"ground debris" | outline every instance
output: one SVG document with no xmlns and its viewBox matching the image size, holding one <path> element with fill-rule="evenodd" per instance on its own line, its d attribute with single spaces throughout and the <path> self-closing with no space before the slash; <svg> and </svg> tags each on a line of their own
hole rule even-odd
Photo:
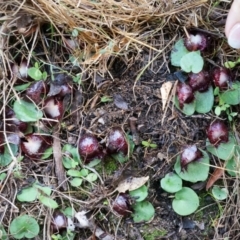
<svg viewBox="0 0 240 240">
<path fill-rule="evenodd" d="M 79 222 L 78 227 L 81 228 L 89 228 L 96 237 L 101 240 L 112 240 L 116 239 L 110 234 L 104 231 L 99 227 L 96 225 L 93 219 L 94 218 L 89 218 L 86 216 L 87 212 L 87 211 L 82 210 L 84 211 L 77 212 L 75 215 L 75 217 L 78 221 Z"/>
<path fill-rule="evenodd" d="M 57 132 L 53 134 L 53 154 L 55 162 L 55 171 L 58 181 L 58 186 L 59 186 L 65 190 L 67 190 L 67 186 L 65 172 L 64 168 L 62 164 L 62 157 L 61 144 L 58 131 Z"/>
<path fill-rule="evenodd" d="M 149 180 L 149 176 L 145 176 L 147 177 L 129 177 L 124 180 L 118 184 L 117 190 L 121 193 L 125 193 L 127 191 L 132 191 L 136 189 L 141 187 L 142 186 Z"/>
</svg>

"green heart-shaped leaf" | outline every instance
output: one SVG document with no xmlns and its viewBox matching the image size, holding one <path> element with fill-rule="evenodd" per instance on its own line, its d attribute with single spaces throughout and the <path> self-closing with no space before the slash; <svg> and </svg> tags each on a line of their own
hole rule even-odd
<svg viewBox="0 0 240 240">
<path fill-rule="evenodd" d="M 225 188 L 221 188 L 217 186 L 214 186 L 212 189 L 212 193 L 215 199 L 219 200 L 223 200 L 227 198 L 228 194 L 228 190 Z"/>
<path fill-rule="evenodd" d="M 42 73 L 39 69 L 35 67 L 32 67 L 28 69 L 28 75 L 32 78 L 37 81 L 42 80 L 44 79 L 42 75 Z"/>
<path fill-rule="evenodd" d="M 232 84 L 232 88 L 223 92 L 220 96 L 221 101 L 222 101 L 227 104 L 232 105 L 236 105 L 240 103 L 240 82 L 235 82 Z"/>
<path fill-rule="evenodd" d="M 40 196 L 39 197 L 39 201 L 44 205 L 50 208 L 54 209 L 58 208 L 58 203 L 54 200 L 49 197 L 47 197 L 42 195 Z"/>
<path fill-rule="evenodd" d="M 26 188 L 23 188 L 17 195 L 17 199 L 21 202 L 31 202 L 36 200 L 39 193 L 37 189 L 34 187 L 30 187 Z"/>
<path fill-rule="evenodd" d="M 11 222 L 10 227 L 10 232 L 16 240 L 17 239 L 28 238 L 28 239 L 36 237 L 39 233 L 40 228 L 37 222 L 34 218 L 27 215 L 23 215 L 18 217 L 17 217 Z"/>
<path fill-rule="evenodd" d="M 184 169 L 182 170 L 180 162 L 180 155 L 178 156 L 175 164 L 174 167 L 175 172 L 179 175 L 179 177 L 186 181 L 192 182 L 194 183 L 200 181 L 204 181 L 207 179 L 209 172 L 209 158 L 208 154 L 204 151 L 201 150 L 202 154 L 203 152 L 203 157 L 200 159 L 196 161 L 192 162 L 188 164 L 186 170 Z"/>
<path fill-rule="evenodd" d="M 182 112 L 186 115 L 189 116 L 193 114 L 194 114 L 195 110 L 195 101 L 192 101 L 194 102 L 188 104 L 184 104 L 183 108 L 180 108 L 179 103 L 177 96 L 175 96 L 174 99 L 175 106 Z"/>
<path fill-rule="evenodd" d="M 183 39 L 180 39 L 180 40 L 176 42 L 171 52 L 171 63 L 174 67 L 175 66 L 179 67 L 180 66 L 180 62 L 183 56 L 187 54 L 188 52 L 189 54 L 189 52 L 184 45 L 184 43 Z"/>
<path fill-rule="evenodd" d="M 186 216 L 191 214 L 196 211 L 199 205 L 199 199 L 196 193 L 191 189 L 187 187 L 183 187 L 182 189 L 175 194 L 175 197 L 172 203 L 173 210 L 178 214 L 182 216 Z"/>
<path fill-rule="evenodd" d="M 7 145 L 5 145 L 4 148 L 4 153 L 2 154 L 0 154 L 0 166 L 5 167 L 3 166 L 7 166 L 10 162 L 11 163 L 12 160 L 12 156 Z M 13 144 L 9 144 L 10 148 L 12 152 L 13 156 L 16 156 L 18 150 L 18 146 Z"/>
<path fill-rule="evenodd" d="M 43 115 L 42 111 L 39 110 L 33 103 L 27 102 L 23 100 L 18 100 L 14 102 L 13 108 L 17 118 L 22 121 L 25 122 L 33 122 L 37 121 L 43 117 Z"/>
<path fill-rule="evenodd" d="M 133 217 L 134 222 L 138 223 L 136 222 L 148 221 L 152 219 L 154 215 L 155 211 L 155 210 L 151 203 L 147 201 L 141 201 L 143 202 L 138 202 L 134 205 L 133 206 L 134 211 L 132 215 Z"/>
<path fill-rule="evenodd" d="M 203 68 L 204 62 L 202 56 L 200 55 L 200 51 L 194 51 L 186 54 L 182 57 L 180 61 L 180 65 L 182 70 L 189 73 L 190 72 L 196 73 L 200 72 Z"/>
<path fill-rule="evenodd" d="M 163 179 L 162 177 L 160 184 L 161 184 L 161 188 L 163 188 L 166 192 L 173 193 L 177 192 L 182 189 L 182 180 L 177 174 L 173 173 L 168 173 Z"/>
<path fill-rule="evenodd" d="M 220 143 L 219 146 L 216 147 L 211 144 L 207 138 L 206 143 L 206 147 L 208 151 L 212 154 L 216 156 L 222 160 L 230 160 L 233 156 L 235 149 L 236 143 L 235 139 L 232 134 L 229 134 L 229 141 L 226 143 Z"/>
<path fill-rule="evenodd" d="M 129 192 L 130 196 L 136 200 L 138 202 L 140 202 L 144 200 L 148 195 L 148 188 L 144 185 L 139 188 Z"/>
<path fill-rule="evenodd" d="M 198 90 L 195 94 L 195 108 L 196 112 L 201 113 L 206 113 L 210 112 L 212 108 L 214 103 L 214 99 L 213 88 L 210 86 L 206 92 L 198 92 Z"/>
<path fill-rule="evenodd" d="M 233 156 L 229 161 L 228 159 L 226 166 L 226 170 L 229 175 L 233 177 L 235 177 L 240 174 L 240 164 L 239 157 L 237 157 Z"/>
<path fill-rule="evenodd" d="M 83 179 L 82 181 L 82 178 L 73 178 L 70 182 L 71 186 L 75 187 L 79 187 L 82 183 Z"/>
</svg>

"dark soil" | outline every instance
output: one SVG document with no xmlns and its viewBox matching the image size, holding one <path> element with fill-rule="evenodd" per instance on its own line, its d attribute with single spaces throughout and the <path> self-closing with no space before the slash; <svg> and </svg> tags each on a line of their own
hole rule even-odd
<svg viewBox="0 0 240 240">
<path fill-rule="evenodd" d="M 211 219 L 215 218 L 218 212 L 217 206 L 212 199 L 208 197 L 203 199 L 202 206 L 204 209 L 188 218 L 182 218 L 175 214 L 171 206 L 171 197 L 160 188 L 160 180 L 167 173 L 172 171 L 176 154 L 180 152 L 183 147 L 189 144 L 196 143 L 199 147 L 204 148 L 205 140 L 205 131 L 206 127 L 211 120 L 211 117 L 206 115 L 196 115 L 192 117 L 186 117 L 181 113 L 170 103 L 163 122 L 162 121 L 164 113 L 162 110 L 162 104 L 159 92 L 162 84 L 166 81 L 170 81 L 174 82 L 177 80 L 172 73 L 167 73 L 167 66 L 164 67 L 156 74 L 149 69 L 142 75 L 139 81 L 134 82 L 136 75 L 145 63 L 144 60 L 139 60 L 122 75 L 120 71 L 118 77 L 109 83 L 109 88 L 105 89 L 102 94 L 114 97 L 116 94 L 121 95 L 123 99 L 127 102 L 129 109 L 125 111 L 119 110 L 114 103 L 102 104 L 101 109 L 103 109 L 109 114 L 104 118 L 105 126 L 96 126 L 96 129 L 103 128 L 107 128 L 120 124 L 122 125 L 126 132 L 132 134 L 128 119 L 133 116 L 137 119 L 136 126 L 140 144 L 136 146 L 133 157 L 130 159 L 131 171 L 137 172 L 139 176 L 146 175 L 150 175 L 149 199 L 154 205 L 156 212 L 154 219 L 150 223 L 138 224 L 133 224 L 131 219 L 122 220 L 123 224 L 119 230 L 119 238 L 116 239 L 141 239 L 139 236 L 130 234 L 134 230 L 140 233 L 144 239 L 212 239 L 214 234 Z M 141 144 L 142 140 L 150 140 L 158 145 L 158 149 L 145 149 Z M 147 58 L 147 53 L 143 53 L 142 59 Z M 201 230 L 196 226 L 201 223 L 203 226 Z M 122 232 L 127 233 L 121 238 Z M 114 64 L 119 64 L 117 59 Z M 158 59 L 159 63 L 164 59 Z M 118 75 L 115 70 L 114 75 Z M 129 231 L 124 230 L 125 228 Z"/>
</svg>

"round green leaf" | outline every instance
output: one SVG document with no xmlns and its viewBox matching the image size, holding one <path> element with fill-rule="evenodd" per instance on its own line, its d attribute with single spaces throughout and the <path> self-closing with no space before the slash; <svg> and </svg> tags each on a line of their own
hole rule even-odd
<svg viewBox="0 0 240 240">
<path fill-rule="evenodd" d="M 207 138 L 206 143 L 206 147 L 208 151 L 212 154 L 216 156 L 222 160 L 228 160 L 232 158 L 235 150 L 236 141 L 232 135 L 233 134 L 229 134 L 229 141 L 226 143 L 220 143 L 218 147 L 213 146 L 209 141 Z"/>
<path fill-rule="evenodd" d="M 148 195 L 148 188 L 144 185 L 139 188 L 129 192 L 130 196 L 134 198 L 136 201 L 137 202 L 143 201 Z"/>
<path fill-rule="evenodd" d="M 43 186 L 38 183 L 35 183 L 34 186 L 35 187 L 41 191 L 48 196 L 50 196 L 52 191 L 52 189 L 51 188 L 47 186 Z"/>
<path fill-rule="evenodd" d="M 95 159 L 93 160 L 89 163 L 86 165 L 90 168 L 95 167 L 97 165 L 101 162 L 101 159 Z"/>
<path fill-rule="evenodd" d="M 7 174 L 5 173 L 1 173 L 0 176 L 0 181 L 3 181 L 7 176 Z"/>
<path fill-rule="evenodd" d="M 37 108 L 36 107 L 33 103 L 27 102 L 23 100 L 18 100 L 14 102 L 13 108 L 17 118 L 22 121 L 25 122 L 33 122 L 37 121 L 43 117 L 43 113 Z"/>
<path fill-rule="evenodd" d="M 134 211 L 132 215 L 133 217 L 134 222 L 136 223 L 144 221 L 148 221 L 152 219 L 154 215 L 155 211 L 155 210 L 151 203 L 147 201 L 143 201 L 141 202 L 137 202 L 134 206 L 133 204 L 133 209 Z"/>
<path fill-rule="evenodd" d="M 217 186 L 214 186 L 212 189 L 212 193 L 215 199 L 219 200 L 223 200 L 227 198 L 228 194 L 228 190 L 225 188 L 221 188 Z"/>
<path fill-rule="evenodd" d="M 82 168 L 80 172 L 82 177 L 86 177 L 89 173 L 89 170 L 84 168 L 83 169 Z"/>
<path fill-rule="evenodd" d="M 240 82 L 235 82 L 232 84 L 232 88 L 223 92 L 224 93 L 220 94 L 220 99 L 225 103 L 231 105 L 236 105 L 240 103 Z"/>
<path fill-rule="evenodd" d="M 4 148 L 4 154 L 0 154 L 0 166 L 2 166 L 2 167 L 6 166 L 11 163 L 12 159 L 12 155 L 10 153 L 9 149 L 7 145 L 5 145 Z M 11 150 L 13 155 L 16 156 L 18 150 L 18 146 L 13 144 L 9 144 Z"/>
<path fill-rule="evenodd" d="M 74 168 L 79 165 L 80 161 L 80 157 L 78 151 L 78 149 L 69 144 L 65 144 L 62 150 L 63 154 L 63 164 L 66 169 L 69 169 Z"/>
<path fill-rule="evenodd" d="M 174 167 L 175 172 L 179 175 L 179 177 L 186 181 L 192 182 L 194 183 L 200 181 L 204 181 L 207 179 L 209 172 L 209 158 L 208 154 L 204 151 L 201 150 L 202 154 L 203 152 L 203 157 L 197 161 L 192 162 L 188 164 L 186 170 L 184 168 L 183 170 L 181 169 L 180 160 L 180 155 L 178 156 L 175 164 Z"/>
<path fill-rule="evenodd" d="M 46 71 L 45 71 L 43 72 L 42 73 L 42 79 L 45 80 L 47 79 L 48 75 Z"/>
<path fill-rule="evenodd" d="M 181 58 L 180 63 L 181 69 L 186 72 L 191 72 L 196 73 L 200 72 L 203 68 L 204 63 L 203 59 L 200 54 L 200 51 L 194 51 L 186 54 Z"/>
<path fill-rule="evenodd" d="M 128 161 L 128 156 L 125 156 L 123 153 L 119 152 L 120 153 L 112 154 L 111 156 L 113 159 L 121 163 L 123 163 L 127 161 Z"/>
<path fill-rule="evenodd" d="M 63 212 L 65 216 L 72 218 L 73 218 L 76 212 L 74 208 L 70 207 L 65 208 L 62 212 Z"/>
<path fill-rule="evenodd" d="M 75 187 L 79 187 L 82 183 L 83 180 L 80 178 L 73 178 L 70 182 L 71 186 Z"/>
<path fill-rule="evenodd" d="M 239 62 L 228 61 L 227 60 L 224 64 L 225 67 L 230 69 L 234 68 L 237 64 Z"/>
<path fill-rule="evenodd" d="M 180 40 L 176 42 L 171 52 L 171 63 L 174 67 L 175 66 L 179 67 L 180 65 L 181 58 L 188 53 L 189 53 L 189 52 L 184 45 L 184 43 L 183 39 L 180 39 Z"/>
<path fill-rule="evenodd" d="M 196 193 L 191 189 L 187 187 L 183 187 L 182 189 L 175 194 L 175 197 L 172 203 L 173 210 L 178 214 L 182 216 L 186 216 L 191 214 L 196 211 L 199 205 L 199 199 Z"/>
<path fill-rule="evenodd" d="M 46 149 L 43 154 L 41 158 L 42 159 L 44 160 L 50 157 L 53 153 L 53 148 L 51 147 L 47 149 Z"/>
<path fill-rule="evenodd" d="M 196 100 L 195 107 L 196 112 L 201 113 L 206 113 L 210 112 L 213 106 L 214 100 L 214 98 L 213 89 L 211 85 L 206 92 L 198 92 L 198 90 L 195 94 L 195 102 Z"/>
<path fill-rule="evenodd" d="M 214 96 L 218 96 L 220 91 L 219 87 L 215 87 L 214 92 Z"/>
<path fill-rule="evenodd" d="M 82 177 L 82 175 L 80 171 L 79 170 L 71 169 L 67 171 L 67 175 L 74 177 Z"/>
<path fill-rule="evenodd" d="M 54 200 L 49 197 L 47 197 L 42 195 L 40 196 L 39 197 L 39 201 L 44 205 L 50 208 L 54 209 L 58 208 L 58 203 Z"/>
<path fill-rule="evenodd" d="M 231 176 L 234 177 L 235 177 L 240 174 L 240 162 L 238 157 L 235 157 L 231 158 L 231 159 L 227 161 L 226 168 L 227 173 Z"/>
<path fill-rule="evenodd" d="M 63 150 L 63 154 L 66 158 L 68 154 L 69 155 L 72 157 L 68 157 L 74 159 L 75 161 L 79 163 L 80 161 L 80 157 L 78 151 L 78 149 L 69 144 L 65 144 L 67 145 L 64 145 Z"/>
<path fill-rule="evenodd" d="M 32 67 L 28 69 L 28 75 L 32 78 L 37 81 L 42 80 L 43 80 L 42 72 L 37 68 L 36 67 Z"/>
<path fill-rule="evenodd" d="M 23 84 L 15 86 L 14 87 L 15 90 L 18 91 L 24 91 L 31 85 L 31 81 L 30 83 Z"/>
<path fill-rule="evenodd" d="M 217 106 L 215 109 L 215 111 L 214 111 L 217 116 L 219 116 L 221 113 L 221 107 Z"/>
<path fill-rule="evenodd" d="M 3 226 L 0 224 L 0 239 L 3 240 L 8 240 L 8 237 L 6 232 Z"/>
<path fill-rule="evenodd" d="M 160 184 L 161 184 L 161 188 L 165 190 L 165 191 L 170 193 L 174 193 L 182 189 L 182 180 L 177 174 L 173 173 L 168 173 L 163 179 L 162 177 Z"/>
<path fill-rule="evenodd" d="M 182 112 L 186 115 L 189 116 L 193 114 L 194 114 L 195 110 L 195 101 L 192 101 L 194 102 L 188 104 L 184 104 L 183 108 L 181 109 L 179 106 L 179 102 L 177 96 L 175 96 L 174 99 L 175 106 Z"/>
<path fill-rule="evenodd" d="M 34 187 L 27 187 L 29 188 L 25 188 L 20 191 L 17 195 L 17 199 L 21 202 L 31 202 L 36 200 L 38 195 L 38 190 Z"/>
<path fill-rule="evenodd" d="M 33 238 L 37 236 L 39 232 L 39 226 L 37 222 L 34 218 L 27 215 L 23 215 L 16 218 L 11 222 L 10 227 L 10 232 L 16 240 L 17 239 L 28 238 L 28 239 Z"/>
<path fill-rule="evenodd" d="M 87 175 L 86 178 L 87 181 L 92 182 L 96 181 L 98 177 L 95 173 L 91 173 Z"/>
<path fill-rule="evenodd" d="M 77 162 L 73 159 L 68 157 L 63 157 L 62 161 L 63 165 L 66 169 L 69 169 L 77 167 L 79 163 Z"/>
<path fill-rule="evenodd" d="M 77 37 L 78 35 L 78 30 L 77 29 L 73 29 L 72 34 L 73 37 Z"/>
</svg>

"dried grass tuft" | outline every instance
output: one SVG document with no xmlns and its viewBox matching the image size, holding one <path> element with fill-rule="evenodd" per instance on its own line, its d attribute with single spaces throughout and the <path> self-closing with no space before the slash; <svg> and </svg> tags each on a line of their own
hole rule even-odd
<svg viewBox="0 0 240 240">
<path fill-rule="evenodd" d="M 175 34 L 178 29 L 184 27 L 199 27 L 207 24 L 203 23 L 202 9 L 204 15 L 208 7 L 207 0 L 187 1 L 147 1 L 143 0 L 137 1 L 130 1 L 126 0 L 118 1 L 111 0 L 101 1 L 90 1 L 86 0 L 80 1 L 69 0 L 57 1 L 41 0 L 29 1 L 14 0 L 5 2 L 5 1 L 0 2 L 0 8 L 2 13 L 12 25 L 17 17 L 24 18 L 30 17 L 34 18 L 34 21 L 39 23 L 50 22 L 59 29 L 60 28 L 70 33 L 76 28 L 79 32 L 78 39 L 83 47 L 84 64 L 95 64 L 102 61 L 106 61 L 110 56 L 132 51 L 140 51 L 144 46 L 157 52 L 160 49 L 155 47 L 149 41 L 149 38 L 160 33 L 164 28 L 171 34 Z"/>
</svg>

